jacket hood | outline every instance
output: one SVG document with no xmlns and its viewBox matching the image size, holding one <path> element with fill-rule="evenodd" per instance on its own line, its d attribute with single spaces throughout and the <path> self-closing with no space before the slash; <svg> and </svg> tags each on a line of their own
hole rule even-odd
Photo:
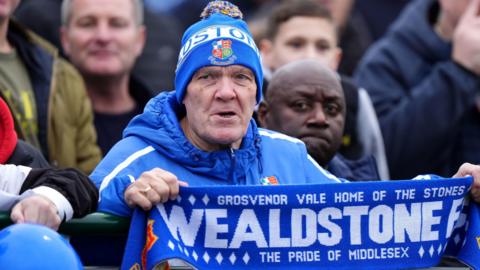
<svg viewBox="0 0 480 270">
<path fill-rule="evenodd" d="M 124 131 L 123 137 L 135 136 L 140 138 L 152 146 L 160 153 L 167 158 L 179 163 L 193 173 L 197 174 L 206 175 L 217 178 L 225 174 L 225 170 L 230 171 L 228 175 L 229 179 L 237 179 L 240 183 L 248 171 L 260 156 L 260 140 L 254 120 L 251 119 L 247 132 L 242 141 L 240 149 L 231 150 L 227 149 L 218 151 L 208 152 L 203 151 L 195 147 L 186 137 L 180 126 L 179 120 L 185 115 L 185 109 L 183 104 L 179 104 L 176 98 L 175 91 L 170 92 L 164 92 L 151 99 L 147 104 L 143 113 L 135 117 L 130 123 Z"/>
</svg>

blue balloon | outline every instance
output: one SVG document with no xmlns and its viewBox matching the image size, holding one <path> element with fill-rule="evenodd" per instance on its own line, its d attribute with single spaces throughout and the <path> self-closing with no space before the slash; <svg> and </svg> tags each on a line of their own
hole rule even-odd
<svg viewBox="0 0 480 270">
<path fill-rule="evenodd" d="M 70 244 L 58 233 L 44 226 L 35 224 L 16 224 L 7 227 L 0 231 L 0 264 L 1 268 L 10 269 L 37 269 L 50 270 L 65 269 L 84 269 L 78 256 Z"/>
</svg>

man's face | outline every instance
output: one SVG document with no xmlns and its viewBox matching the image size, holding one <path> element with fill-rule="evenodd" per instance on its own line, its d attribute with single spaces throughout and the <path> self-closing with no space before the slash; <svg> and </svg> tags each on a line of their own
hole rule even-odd
<svg viewBox="0 0 480 270">
<path fill-rule="evenodd" d="M 337 39 L 334 25 L 326 19 L 315 17 L 298 16 L 292 18 L 281 24 L 276 35 L 272 41 L 264 40 L 260 46 L 264 64 L 270 69 L 275 70 L 286 64 L 297 60 L 308 59 L 317 60 L 335 70 L 337 69 L 341 55 L 341 51 L 337 46 Z"/>
<path fill-rule="evenodd" d="M 265 110 L 265 105 L 261 104 L 258 112 L 260 122 L 263 127 L 281 132 L 300 139 L 306 144 L 309 154 L 322 166 L 327 164 L 335 154 L 340 146 L 343 132 L 345 117 L 345 106 L 343 93 L 338 84 L 332 84 L 328 81 L 324 81 L 317 76 L 312 76 L 309 80 L 300 82 L 299 79 L 278 85 L 279 88 L 272 92 L 268 100 L 268 109 Z"/>
<path fill-rule="evenodd" d="M 132 0 L 76 0 L 72 2 L 70 19 L 66 27 L 62 27 L 62 44 L 71 61 L 80 71 L 84 76 L 116 76 L 128 74 L 132 68 L 136 59 L 140 54 L 143 48 L 145 40 L 145 31 L 143 26 L 136 25 Z"/>
<path fill-rule="evenodd" d="M 20 0 L 0 0 L 0 21 L 2 21 L 8 19 L 14 11 L 18 4 L 19 4 Z"/>
<path fill-rule="evenodd" d="M 206 151 L 218 150 L 227 146 L 235 148 L 239 147 L 242 139 L 246 132 L 256 104 L 256 93 L 257 89 L 254 75 L 252 71 L 244 66 L 235 65 L 224 67 L 210 66 L 199 69 L 193 76 L 187 87 L 186 94 L 183 102 L 186 108 L 186 116 L 183 120 L 182 126 L 187 137 L 191 142 L 199 148 Z"/>
</svg>

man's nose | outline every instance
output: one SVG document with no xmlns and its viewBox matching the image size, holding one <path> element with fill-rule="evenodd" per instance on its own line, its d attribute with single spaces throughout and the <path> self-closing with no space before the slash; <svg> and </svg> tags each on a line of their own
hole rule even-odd
<svg viewBox="0 0 480 270">
<path fill-rule="evenodd" d="M 316 45 L 312 45 L 314 44 L 310 45 L 305 48 L 304 59 L 314 59 L 318 60 L 319 58 L 319 54 L 315 46 Z"/>
<path fill-rule="evenodd" d="M 311 112 L 309 119 L 309 123 L 321 125 L 327 125 L 328 123 L 328 119 L 326 114 L 324 110 L 322 105 L 315 105 Z"/>
<path fill-rule="evenodd" d="M 99 23 L 96 28 L 95 31 L 95 36 L 98 40 L 105 41 L 109 40 L 111 37 L 111 30 L 108 24 L 104 22 L 105 23 Z"/>
<path fill-rule="evenodd" d="M 228 100 L 232 99 L 236 97 L 235 86 L 235 85 L 230 77 L 226 76 L 222 77 L 218 80 L 217 85 L 216 98 L 219 98 L 223 100 Z"/>
</svg>

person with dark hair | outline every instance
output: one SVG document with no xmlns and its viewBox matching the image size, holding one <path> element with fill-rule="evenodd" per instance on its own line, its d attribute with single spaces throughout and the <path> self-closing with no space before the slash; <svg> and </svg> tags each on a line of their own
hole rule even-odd
<svg viewBox="0 0 480 270">
<path fill-rule="evenodd" d="M 263 99 L 257 110 L 258 120 L 262 127 L 277 131 L 302 140 L 306 144 L 308 152 L 320 165 L 339 177 L 351 180 L 379 180 L 378 172 L 372 157 L 351 161 L 344 159 L 337 153 L 342 143 L 342 136 L 345 122 L 346 106 L 345 100 L 338 76 L 330 69 L 317 61 L 311 59 L 295 61 L 281 67 L 273 74 Z"/>
<path fill-rule="evenodd" d="M 91 105 L 86 93 L 83 81 L 75 69 L 69 64 L 58 56 L 57 50 L 47 42 L 15 22 L 11 17 L 20 0 L 9 0 L 0 2 L 0 93 L 12 112 L 15 124 L 15 128 L 19 137 L 39 149 L 51 164 L 62 168 L 69 167 L 74 167 L 86 172 L 91 172 L 101 158 L 100 150 L 96 144 L 96 136 L 93 124 Z"/>
<path fill-rule="evenodd" d="M 377 113 L 384 138 L 389 167 L 393 179 L 402 179 L 414 176 L 423 171 L 429 171 L 442 176 L 451 175 L 462 162 L 480 163 L 480 19 L 480 0 L 461 0 L 457 1 L 443 0 L 419 0 L 410 2 L 385 36 L 372 46 L 363 59 L 355 75 L 356 82 L 361 86 L 366 88 L 372 98 Z"/>
<path fill-rule="evenodd" d="M 69 220 L 73 217 L 81 217 L 96 210 L 98 195 L 98 191 L 88 177 L 78 170 L 70 168 L 62 169 L 51 169 L 39 150 L 22 141 L 17 139 L 13 119 L 6 103 L 0 97 L 0 211 L 11 211 L 11 219 L 17 223 L 36 223 L 43 224 L 56 230 L 61 222 Z"/>
<path fill-rule="evenodd" d="M 274 9 L 269 16 L 265 38 L 260 41 L 260 49 L 267 82 L 270 78 L 272 73 L 282 66 L 293 61 L 304 59 L 313 59 L 328 66 L 333 70 L 337 70 L 342 53 L 338 45 L 337 31 L 329 10 L 314 0 L 297 0 L 293 1 L 285 1 Z M 367 92 L 363 89 L 359 89 L 348 77 L 340 76 L 342 87 L 347 105 L 346 110 L 345 126 L 341 146 L 338 152 L 350 160 L 357 160 L 373 156 L 381 179 L 388 179 L 389 177 L 382 137 L 376 115 Z"/>
</svg>

